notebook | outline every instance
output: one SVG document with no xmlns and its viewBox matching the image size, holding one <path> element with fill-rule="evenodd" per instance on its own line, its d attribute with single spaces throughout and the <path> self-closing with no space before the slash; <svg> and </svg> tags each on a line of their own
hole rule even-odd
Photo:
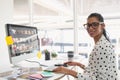
<svg viewBox="0 0 120 80">
<path fill-rule="evenodd" d="M 44 71 L 40 74 L 45 78 L 47 77 L 51 77 L 55 74 L 52 72 Z"/>
<path fill-rule="evenodd" d="M 32 74 L 27 78 L 32 79 L 38 80 L 36 79 L 42 80 L 43 76 L 40 74 L 35 73 L 37 74 Z"/>
</svg>

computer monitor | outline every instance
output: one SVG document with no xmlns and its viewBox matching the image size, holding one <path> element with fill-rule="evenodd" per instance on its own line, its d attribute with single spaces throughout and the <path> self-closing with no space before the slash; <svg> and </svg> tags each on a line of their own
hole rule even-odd
<svg viewBox="0 0 120 80">
<path fill-rule="evenodd" d="M 6 28 L 7 36 L 12 36 L 12 38 L 14 42 L 12 45 L 8 46 L 9 51 L 10 61 L 12 64 L 16 64 L 21 61 L 31 58 L 36 56 L 37 53 L 40 49 L 39 40 L 37 32 L 37 28 L 35 27 L 27 26 L 23 25 L 11 24 L 6 24 Z"/>
</svg>

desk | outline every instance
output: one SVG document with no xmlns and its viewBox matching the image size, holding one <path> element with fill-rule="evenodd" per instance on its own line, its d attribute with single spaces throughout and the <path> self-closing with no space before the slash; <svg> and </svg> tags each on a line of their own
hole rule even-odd
<svg viewBox="0 0 120 80">
<path fill-rule="evenodd" d="M 67 61 L 68 59 L 67 60 L 67 55 L 65 54 L 66 55 L 61 54 L 63 55 L 59 55 L 59 57 L 54 60 L 54 59 L 46 61 L 44 59 L 44 55 L 42 59 L 38 59 L 36 58 L 28 59 L 31 61 L 36 61 L 43 65 L 50 66 L 54 65 L 55 64 L 59 64 L 57 63 L 61 64 Z M 27 62 L 28 61 L 24 61 L 19 64 L 21 65 L 23 65 L 21 66 L 26 68 L 26 67 L 30 70 L 28 71 L 33 73 L 35 72 L 32 72 L 29 68 L 29 67 L 33 67 L 34 66 L 38 68 L 40 68 L 39 65 L 39 64 Z M 47 80 L 59 80 L 59 79 L 64 77 L 66 75 L 62 74 L 56 74 L 52 77 L 44 79 Z M 23 74 L 25 75 L 20 75 L 22 76 L 18 77 L 15 79 L 13 80 L 27 80 L 25 78 L 30 74 Z M 75 58 L 73 60 L 80 62 L 82 62 L 80 61 L 84 59 L 80 56 L 78 57 L 76 57 L 75 55 Z M 42 66 L 41 65 L 42 69 L 37 69 L 32 71 L 34 71 L 39 72 L 45 69 L 47 67 Z M 7 79 L 3 79 L 1 80 L 5 80 Z"/>
</svg>

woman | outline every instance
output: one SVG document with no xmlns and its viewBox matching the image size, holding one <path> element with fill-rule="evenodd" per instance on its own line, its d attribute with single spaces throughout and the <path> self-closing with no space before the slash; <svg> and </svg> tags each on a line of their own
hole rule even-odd
<svg viewBox="0 0 120 80">
<path fill-rule="evenodd" d="M 68 69 L 64 67 L 62 67 L 62 66 L 55 69 L 54 68 L 54 72 L 62 73 L 73 76 L 74 77 L 78 78 L 78 80 L 118 80 L 117 77 L 118 73 L 117 75 L 116 57 L 114 53 L 113 47 L 110 42 L 109 39 L 106 34 L 105 26 L 103 16 L 102 18 L 101 14 L 97 13 L 93 13 L 89 15 L 87 19 L 87 24 L 84 25 L 84 26 L 86 29 L 88 33 L 94 40 L 95 44 L 94 48 L 91 53 L 89 59 L 89 63 L 87 67 L 86 68 L 83 64 L 76 62 L 66 62 L 66 64 L 73 66 L 78 66 L 82 68 L 83 70 L 84 68 L 84 72 L 83 74 L 79 73 L 76 72 L 76 71 Z"/>
</svg>

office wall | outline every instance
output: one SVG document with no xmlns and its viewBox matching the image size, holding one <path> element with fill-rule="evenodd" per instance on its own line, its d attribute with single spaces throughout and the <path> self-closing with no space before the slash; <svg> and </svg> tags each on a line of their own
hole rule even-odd
<svg viewBox="0 0 120 80">
<path fill-rule="evenodd" d="M 9 65 L 10 64 L 9 59 L 8 48 L 5 41 L 6 34 L 5 29 L 5 24 L 7 23 L 11 23 L 13 18 L 13 0 L 0 0 L 0 68 L 2 66 L 3 67 L 5 65 Z"/>
</svg>

